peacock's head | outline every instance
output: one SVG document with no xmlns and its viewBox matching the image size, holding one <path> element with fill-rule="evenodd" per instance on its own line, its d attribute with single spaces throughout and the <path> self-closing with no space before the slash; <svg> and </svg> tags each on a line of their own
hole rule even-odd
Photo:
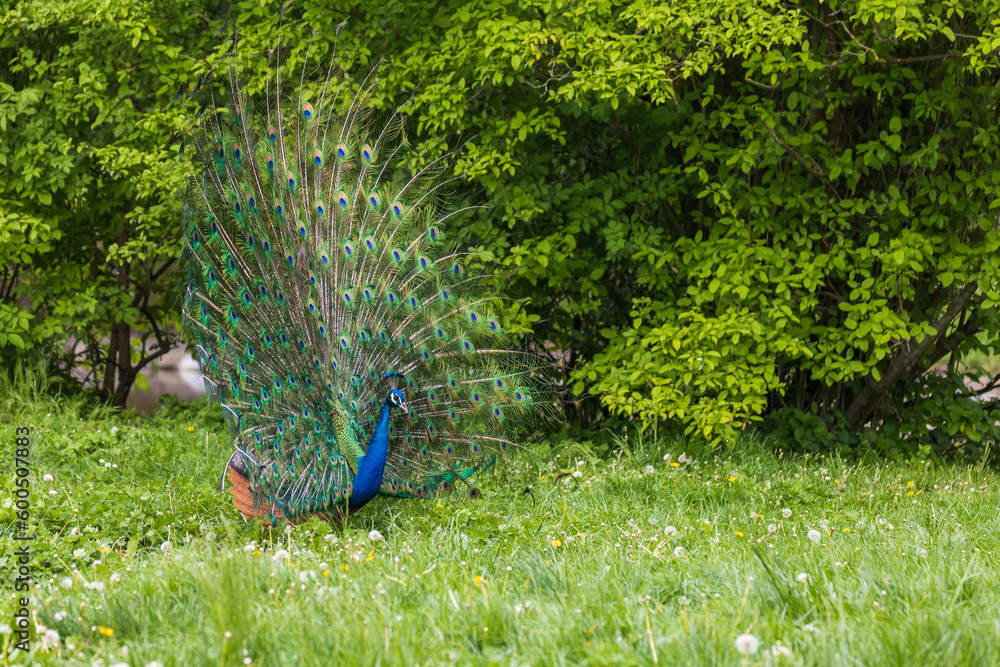
<svg viewBox="0 0 1000 667">
<path fill-rule="evenodd" d="M 405 395 L 400 391 L 396 389 L 391 389 L 385 401 L 390 405 L 405 412 L 407 408 L 405 400 Z"/>
</svg>

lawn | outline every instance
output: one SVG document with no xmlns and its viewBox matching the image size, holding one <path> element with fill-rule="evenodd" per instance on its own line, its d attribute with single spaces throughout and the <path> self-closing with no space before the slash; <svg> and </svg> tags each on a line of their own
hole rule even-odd
<svg viewBox="0 0 1000 667">
<path fill-rule="evenodd" d="M 152 420 L 85 406 L 79 401 L 23 400 L 8 391 L 0 410 L 0 431 L 7 480 L 14 480 L 14 428 L 31 427 L 31 522 L 36 530 L 32 654 L 12 650 L 14 635 L 2 635 L 4 652 L 16 662 L 47 664 L 214 665 L 458 664 L 1000 665 L 1000 582 L 997 487 L 990 466 L 959 466 L 915 460 L 861 461 L 785 455 L 760 438 L 746 437 L 731 450 L 704 450 L 678 442 L 609 437 L 611 446 L 555 439 L 534 445 L 477 482 L 483 496 L 475 501 L 463 493 L 422 501 L 379 500 L 340 526 L 315 521 L 290 529 L 267 530 L 243 520 L 216 487 L 229 442 L 214 412 L 173 406 Z M 5 573 L 15 567 L 12 495 L 4 494 L 0 508 L 4 545 L 0 557 Z M 3 596 L 1 623 L 13 623 L 14 593 Z"/>
</svg>

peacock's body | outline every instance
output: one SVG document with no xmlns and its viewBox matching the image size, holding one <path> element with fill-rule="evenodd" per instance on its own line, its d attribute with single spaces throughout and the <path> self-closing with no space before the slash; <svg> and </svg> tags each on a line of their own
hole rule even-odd
<svg viewBox="0 0 1000 667">
<path fill-rule="evenodd" d="M 244 90 L 235 69 L 230 69 L 227 100 L 214 101 L 194 142 L 203 171 L 186 203 L 185 258 L 189 279 L 184 318 L 196 341 L 200 366 L 212 396 L 223 405 L 236 445 L 226 471 L 235 503 L 246 516 L 298 519 L 312 514 L 358 508 L 379 494 L 417 498 L 450 490 L 510 448 L 517 425 L 539 404 L 540 358 L 531 351 L 512 349 L 500 323 L 493 274 L 472 269 L 482 263 L 445 241 L 449 220 L 469 207 L 449 207 L 441 192 L 447 182 L 440 161 L 414 173 L 405 166 L 406 143 L 398 113 L 382 124 L 366 105 L 371 87 L 356 89 L 338 69 L 314 88 L 301 81 L 286 95 L 276 67 L 270 67 L 263 104 Z"/>
</svg>

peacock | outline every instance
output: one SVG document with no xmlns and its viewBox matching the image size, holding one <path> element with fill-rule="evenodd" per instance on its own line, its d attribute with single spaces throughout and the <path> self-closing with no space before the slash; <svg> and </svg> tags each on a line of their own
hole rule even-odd
<svg viewBox="0 0 1000 667">
<path fill-rule="evenodd" d="M 539 350 L 505 332 L 501 283 L 487 261 L 451 240 L 460 220 L 488 212 L 489 207 L 456 200 L 451 152 L 417 169 L 406 138 L 403 113 L 380 113 L 371 102 L 379 84 L 377 68 L 358 85 L 332 61 L 315 83 L 306 69 L 290 87 L 282 77 L 280 47 L 269 53 L 265 85 L 253 92 L 245 85 L 247 65 L 228 67 L 221 96 L 210 92 L 192 139 L 196 169 L 185 204 L 182 262 L 188 275 L 183 314 L 210 397 L 222 406 L 235 445 L 222 474 L 243 517 L 296 523 L 314 515 L 344 518 L 379 495 L 421 499 L 462 488 L 474 499 L 480 495 L 468 478 L 491 467 L 514 448 L 519 430 L 553 404 L 549 365 Z"/>
</svg>

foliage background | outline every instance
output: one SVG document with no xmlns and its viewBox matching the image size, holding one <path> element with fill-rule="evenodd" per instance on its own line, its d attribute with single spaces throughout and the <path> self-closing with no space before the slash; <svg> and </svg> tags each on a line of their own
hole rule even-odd
<svg viewBox="0 0 1000 667">
<path fill-rule="evenodd" d="M 470 173 L 470 192 L 485 191 L 498 205 L 494 214 L 458 232 L 493 257 L 510 276 L 511 322 L 562 353 L 568 378 L 581 400 L 567 406 L 568 417 L 584 427 L 616 415 L 720 444 L 756 421 L 801 448 L 874 447 L 885 453 L 922 451 L 980 453 L 997 439 L 998 400 L 977 398 L 957 360 L 995 352 L 1000 261 L 1000 137 L 997 122 L 1000 2 L 967 0 L 927 3 L 905 0 L 711 2 L 506 1 L 290 3 L 281 17 L 277 2 L 72 2 L 21 2 L 0 17 L 0 49 L 12 64 L 0 88 L 0 352 L 8 360 L 30 348 L 57 356 L 62 370 L 83 362 L 105 399 L 121 404 L 138 372 L 173 344 L 178 302 L 173 265 L 186 167 L 181 149 L 185 99 L 214 64 L 224 62 L 234 24 L 246 53 L 273 47 L 280 23 L 290 68 L 333 54 L 347 71 L 362 72 L 382 59 L 379 103 L 390 109 L 405 104 L 416 154 L 428 157 L 466 141 L 457 170 Z M 927 374 L 931 365 L 948 360 L 946 374 Z M 64 350 L 69 339 L 79 341 L 77 360 Z"/>
</svg>

